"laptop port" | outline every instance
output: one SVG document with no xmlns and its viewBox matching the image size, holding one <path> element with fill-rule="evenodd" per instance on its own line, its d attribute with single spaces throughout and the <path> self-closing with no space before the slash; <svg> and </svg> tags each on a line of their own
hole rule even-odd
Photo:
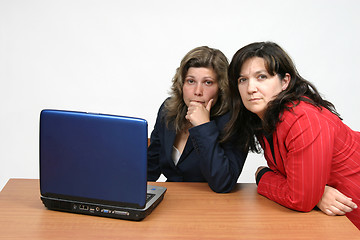
<svg viewBox="0 0 360 240">
<path fill-rule="evenodd" d="M 129 212 L 123 211 L 114 210 L 113 213 L 119 215 L 123 215 L 128 216 L 129 214 Z"/>
<path fill-rule="evenodd" d="M 81 210 L 85 210 L 85 211 L 89 210 L 89 207 L 86 205 L 79 205 L 79 209 Z"/>
<path fill-rule="evenodd" d="M 102 209 L 101 212 L 106 213 L 111 213 L 111 210 L 106 209 Z"/>
</svg>

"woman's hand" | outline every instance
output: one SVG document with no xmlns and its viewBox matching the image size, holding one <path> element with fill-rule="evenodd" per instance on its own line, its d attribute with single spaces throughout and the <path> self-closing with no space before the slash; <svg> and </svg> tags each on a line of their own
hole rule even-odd
<svg viewBox="0 0 360 240">
<path fill-rule="evenodd" d="M 348 212 L 351 212 L 352 210 L 357 208 L 357 206 L 354 202 L 353 203 L 351 198 L 349 198 L 336 189 L 332 187 L 328 186 L 325 186 L 325 189 L 322 197 L 317 205 L 321 211 L 328 215 L 332 216 L 339 215 L 344 215 Z"/>
<path fill-rule="evenodd" d="M 207 122 L 210 122 L 210 111 L 212 106 L 213 100 L 212 98 L 208 103 L 206 107 L 204 107 L 204 105 L 198 102 L 190 102 L 189 106 L 188 107 L 187 115 L 185 117 L 193 126 L 197 126 L 203 124 Z"/>
</svg>

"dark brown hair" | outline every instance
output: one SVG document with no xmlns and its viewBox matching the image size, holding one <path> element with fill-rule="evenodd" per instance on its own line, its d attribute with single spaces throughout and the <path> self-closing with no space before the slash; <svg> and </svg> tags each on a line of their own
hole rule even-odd
<svg viewBox="0 0 360 240">
<path fill-rule="evenodd" d="M 243 151 L 248 151 L 261 152 L 258 140 L 263 136 L 273 133 L 277 124 L 280 120 L 282 113 L 286 110 L 290 110 L 301 101 L 305 101 L 310 103 L 319 108 L 324 107 L 340 117 L 333 104 L 323 99 L 314 85 L 300 76 L 293 62 L 286 52 L 278 45 L 272 42 L 254 42 L 238 50 L 233 57 L 229 67 L 229 80 L 231 99 L 232 99 L 231 106 L 232 116 L 225 129 L 224 140 L 231 138 L 236 138 Z M 272 76 L 278 75 L 282 80 L 287 72 L 291 77 L 288 87 L 283 91 L 277 95 L 275 99 L 268 104 L 263 121 L 255 114 L 246 109 L 241 99 L 238 89 L 238 80 L 243 63 L 252 57 L 259 57 L 264 59 L 266 70 Z"/>
</svg>

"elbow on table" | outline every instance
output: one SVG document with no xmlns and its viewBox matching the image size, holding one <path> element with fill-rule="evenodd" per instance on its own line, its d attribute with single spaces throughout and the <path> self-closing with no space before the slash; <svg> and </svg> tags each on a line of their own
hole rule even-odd
<svg viewBox="0 0 360 240">
<path fill-rule="evenodd" d="M 227 193 L 231 192 L 231 191 L 234 187 L 235 184 L 226 184 L 212 183 L 208 182 L 209 187 L 215 192 L 218 193 Z"/>
<path fill-rule="evenodd" d="M 301 207 L 303 208 L 293 209 L 301 212 L 309 212 L 313 210 L 315 208 L 313 207 L 305 207 L 307 208 Z"/>
<path fill-rule="evenodd" d="M 304 201 L 298 201 L 300 202 L 293 203 L 291 208 L 294 210 L 302 212 L 309 212 L 313 210 L 316 205 L 303 202 Z"/>
</svg>

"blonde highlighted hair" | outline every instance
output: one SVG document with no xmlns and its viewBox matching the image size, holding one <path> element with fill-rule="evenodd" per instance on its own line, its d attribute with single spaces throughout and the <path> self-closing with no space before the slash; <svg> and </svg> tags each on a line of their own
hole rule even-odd
<svg viewBox="0 0 360 240">
<path fill-rule="evenodd" d="M 173 124 L 177 133 L 178 133 L 186 129 L 188 122 L 185 118 L 187 110 L 187 106 L 183 100 L 183 86 L 185 78 L 189 68 L 193 67 L 197 68 L 204 67 L 213 69 L 216 75 L 219 88 L 219 94 L 217 102 L 211 109 L 210 117 L 214 117 L 222 115 L 228 111 L 230 102 L 229 97 L 228 69 L 229 63 L 225 55 L 219 49 L 210 48 L 206 46 L 202 46 L 191 50 L 185 55 L 176 71 L 176 73 L 171 82 L 173 82 L 170 93 L 170 98 L 165 103 L 166 116 L 165 118 L 167 126 L 171 123 Z"/>
</svg>

